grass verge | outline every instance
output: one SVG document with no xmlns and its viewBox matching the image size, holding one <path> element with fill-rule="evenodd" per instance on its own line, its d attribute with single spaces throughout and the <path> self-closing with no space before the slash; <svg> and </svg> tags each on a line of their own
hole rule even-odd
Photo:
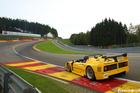
<svg viewBox="0 0 140 93">
<path fill-rule="evenodd" d="M 70 39 L 62 39 L 61 42 L 65 44 L 72 45 L 74 44 L 72 43 L 71 43 Z"/>
<path fill-rule="evenodd" d="M 67 84 L 59 82 L 55 80 L 51 79 L 47 77 L 42 76 L 34 73 L 29 72 L 23 69 L 11 67 L 9 66 L 3 66 L 12 71 L 28 82 L 39 89 L 41 92 L 42 93 L 90 93 L 92 92 L 84 88 L 80 87 L 76 85 L 70 84 L 72 83 Z"/>
<path fill-rule="evenodd" d="M 61 87 L 63 83 L 59 82 L 43 76 L 33 73 L 31 73 L 22 69 L 12 67 L 6 66 L 4 66 L 14 72 L 28 82 L 39 89 L 42 93 L 69 93 L 67 90 Z"/>
<path fill-rule="evenodd" d="M 53 44 L 52 41 L 46 41 L 48 42 L 44 42 L 36 45 L 36 48 L 42 51 L 47 52 L 53 53 L 66 54 L 100 54 L 98 53 L 93 53 L 81 52 L 77 52 L 64 50 Z"/>
</svg>

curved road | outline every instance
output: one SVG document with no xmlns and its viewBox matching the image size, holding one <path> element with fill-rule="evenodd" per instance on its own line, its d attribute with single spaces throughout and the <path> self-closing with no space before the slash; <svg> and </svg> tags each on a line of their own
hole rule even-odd
<svg viewBox="0 0 140 93">
<path fill-rule="evenodd" d="M 21 42 L 8 42 L 0 43 L 0 63 L 14 62 L 30 60 L 34 60 L 33 59 L 48 63 L 55 64 L 55 65 L 64 66 L 64 64 L 68 61 L 75 59 L 77 59 L 81 57 L 83 57 L 83 55 L 75 55 L 61 54 L 57 54 L 49 53 L 38 51 L 33 49 L 33 45 L 38 44 L 36 43 L 44 42 L 42 41 L 30 41 L 26 42 L 28 41 L 23 41 Z M 139 69 L 140 67 L 140 53 L 129 53 L 128 55 L 130 66 L 130 72 L 126 73 L 128 74 L 124 76 L 121 76 L 121 78 L 129 79 L 131 80 L 140 81 L 140 73 L 139 75 L 140 71 Z M 108 55 L 110 55 L 114 54 L 112 53 L 110 54 Z M 26 55 L 26 59 L 25 57 Z"/>
</svg>

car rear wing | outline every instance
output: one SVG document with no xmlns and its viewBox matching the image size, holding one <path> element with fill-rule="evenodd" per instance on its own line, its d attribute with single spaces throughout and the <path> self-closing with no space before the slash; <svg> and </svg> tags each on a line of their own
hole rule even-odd
<svg viewBox="0 0 140 93">
<path fill-rule="evenodd" d="M 106 57 L 106 56 L 104 57 L 109 58 L 119 57 L 123 57 L 121 56 L 126 57 L 127 57 L 127 53 L 125 53 L 121 55 L 111 56 Z"/>
<path fill-rule="evenodd" d="M 113 58 L 115 62 L 118 62 L 117 58 L 120 57 L 122 57 L 123 60 L 128 60 L 127 55 L 127 53 L 125 53 L 121 55 L 111 56 L 106 57 L 108 56 L 103 56 L 104 59 L 105 57 L 105 61 L 109 58 Z"/>
<path fill-rule="evenodd" d="M 127 55 L 127 53 L 122 53 L 124 54 L 113 56 L 105 56 L 101 54 L 97 54 L 89 55 L 87 56 L 94 56 L 94 58 L 96 58 L 101 57 L 105 59 L 105 61 L 110 58 L 114 59 L 115 62 L 118 62 L 118 57 L 122 57 L 123 60 L 128 60 Z"/>
</svg>

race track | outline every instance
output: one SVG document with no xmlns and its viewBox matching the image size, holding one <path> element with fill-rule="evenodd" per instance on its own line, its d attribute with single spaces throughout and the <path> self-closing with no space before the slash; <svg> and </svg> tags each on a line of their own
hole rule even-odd
<svg viewBox="0 0 140 93">
<path fill-rule="evenodd" d="M 83 55 L 75 55 L 61 54 L 57 54 L 49 53 L 38 51 L 33 49 L 33 46 L 38 43 L 42 42 L 44 41 L 23 41 L 19 42 L 6 42 L 0 43 L 0 55 L 1 55 L 0 59 L 0 63 L 15 62 L 22 61 L 33 60 L 31 59 L 38 60 L 44 62 L 53 64 L 61 66 L 65 66 L 63 65 L 68 61 L 75 59 L 77 59 L 83 57 Z M 140 61 L 140 53 L 128 53 L 128 55 L 130 66 L 130 72 L 127 73 L 127 75 L 123 76 L 122 77 L 118 76 L 119 78 L 123 78 L 136 81 L 140 81 L 140 73 L 139 75 L 140 71 L 139 69 L 140 67 L 139 63 Z M 112 53 L 108 55 L 114 54 Z"/>
</svg>

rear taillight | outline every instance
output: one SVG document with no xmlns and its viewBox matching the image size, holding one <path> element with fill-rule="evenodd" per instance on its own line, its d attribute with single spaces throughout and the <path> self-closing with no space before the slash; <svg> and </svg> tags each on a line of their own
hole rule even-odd
<svg viewBox="0 0 140 93">
<path fill-rule="evenodd" d="M 128 62 L 124 62 L 123 65 L 126 66 L 128 65 Z"/>
<path fill-rule="evenodd" d="M 123 67 L 128 66 L 128 62 L 126 61 L 127 62 L 119 63 L 119 68 Z"/>
<path fill-rule="evenodd" d="M 113 64 L 113 65 L 104 66 L 104 71 L 107 71 L 117 69 L 117 64 Z"/>
<path fill-rule="evenodd" d="M 111 67 L 109 66 L 105 66 L 104 69 L 104 71 L 106 71 L 110 70 Z"/>
</svg>

